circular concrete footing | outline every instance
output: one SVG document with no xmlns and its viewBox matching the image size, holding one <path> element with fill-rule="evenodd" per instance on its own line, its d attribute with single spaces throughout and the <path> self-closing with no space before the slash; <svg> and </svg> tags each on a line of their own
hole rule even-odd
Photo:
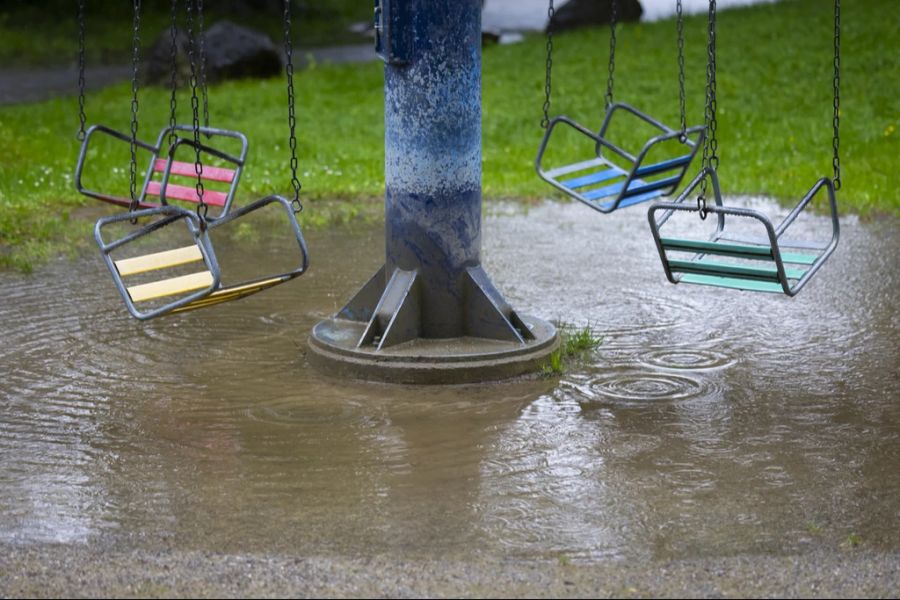
<svg viewBox="0 0 900 600">
<path fill-rule="evenodd" d="M 501 380 L 537 371 L 548 362 L 548 356 L 559 347 L 559 336 L 555 327 L 548 322 L 529 316 L 520 316 L 535 338 L 524 343 L 499 341 L 472 337 L 442 339 L 419 339 L 381 350 L 374 347 L 356 347 L 367 324 L 361 322 L 337 319 L 329 319 L 316 324 L 309 338 L 309 359 L 312 364 L 333 376 L 395 383 L 432 384 L 470 383 Z"/>
</svg>

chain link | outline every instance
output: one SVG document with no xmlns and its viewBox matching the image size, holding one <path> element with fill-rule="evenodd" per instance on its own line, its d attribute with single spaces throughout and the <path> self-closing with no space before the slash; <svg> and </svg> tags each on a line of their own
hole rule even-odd
<svg viewBox="0 0 900 600">
<path fill-rule="evenodd" d="M 679 139 L 683 143 L 687 141 L 686 108 L 685 75 L 684 40 L 684 24 L 682 0 L 677 0 L 676 5 L 676 17 L 678 61 L 679 100 L 681 125 L 681 135 Z"/>
<path fill-rule="evenodd" d="M 553 49 L 552 28 L 552 24 L 555 13 L 555 9 L 553 0 L 549 0 L 548 11 L 547 35 L 546 46 L 547 55 L 546 62 L 545 85 L 544 91 L 545 93 L 545 98 L 543 106 L 543 117 L 541 123 L 541 127 L 546 130 L 549 126 L 550 121 L 549 112 L 551 107 L 552 75 L 552 53 Z"/>
<path fill-rule="evenodd" d="M 188 54 L 190 66 L 190 76 L 193 138 L 195 150 L 195 171 L 197 178 L 195 188 L 198 199 L 197 214 L 200 219 L 202 226 L 205 226 L 209 206 L 204 202 L 203 166 L 201 156 L 200 141 L 199 100 L 197 92 L 198 78 L 197 58 L 195 54 L 195 42 L 193 9 L 195 0 L 187 0 L 187 24 Z"/>
<path fill-rule="evenodd" d="M 611 0 L 610 29 L 610 42 L 609 51 L 608 72 L 607 87 L 605 99 L 606 108 L 609 109 L 613 102 L 614 81 L 615 61 L 615 54 L 617 41 L 616 30 L 618 18 L 618 0 Z"/>
<path fill-rule="evenodd" d="M 719 166 L 717 131 L 716 63 L 716 0 L 710 0 L 708 19 L 708 38 L 707 49 L 708 53 L 707 68 L 707 83 L 705 112 L 706 136 L 703 149 L 702 162 L 703 168 L 717 171 Z M 700 217 L 705 220 L 708 213 L 706 200 L 707 186 L 707 180 L 705 176 L 701 183 L 701 190 L 697 200 Z"/>
<path fill-rule="evenodd" d="M 208 100 L 207 69 L 207 59 L 205 49 L 205 36 L 203 0 L 197 0 L 198 35 L 199 45 L 200 69 L 200 80 L 202 93 L 203 109 L 203 119 L 204 127 L 208 129 L 210 124 Z M 212 134 L 208 132 L 206 134 L 207 138 L 211 138 Z"/>
<path fill-rule="evenodd" d="M 79 46 L 78 57 L 78 82 L 79 128 L 75 138 L 79 141 L 84 141 L 86 133 L 85 90 L 85 15 L 85 0 L 78 0 L 78 42 Z"/>
<path fill-rule="evenodd" d="M 131 124 L 130 153 L 131 157 L 130 168 L 130 196 L 131 200 L 129 210 L 133 211 L 137 209 L 139 204 L 137 193 L 137 157 L 138 113 L 139 109 L 138 94 L 138 81 L 141 43 L 140 36 L 140 22 L 141 0 L 134 0 L 133 7 L 133 33 L 132 56 L 132 79 L 131 84 L 132 90 L 131 111 L 132 115 Z"/>
<path fill-rule="evenodd" d="M 834 67 L 833 90 L 834 97 L 833 102 L 833 168 L 834 172 L 833 183 L 835 190 L 840 190 L 841 186 L 840 158 L 839 153 L 840 139 L 839 135 L 840 117 L 840 72 L 841 68 L 840 51 L 840 31 L 841 27 L 840 14 L 840 0 L 835 0 L 834 9 Z"/>
<path fill-rule="evenodd" d="M 171 89 L 170 94 L 170 103 L 169 128 L 168 143 L 170 147 L 177 141 L 177 137 L 175 129 L 177 124 L 177 98 L 176 98 L 178 83 L 178 67 L 177 56 L 178 52 L 177 41 L 177 0 L 171 0 L 170 49 L 170 65 L 171 69 L 170 84 Z"/>
<path fill-rule="evenodd" d="M 288 117 L 290 133 L 289 142 L 291 153 L 290 163 L 292 175 L 291 181 L 293 192 L 292 206 L 295 212 L 299 213 L 303 208 L 299 198 L 300 192 L 302 187 L 297 175 L 298 167 L 296 129 L 295 100 L 293 77 L 293 64 L 292 60 L 293 50 L 292 44 L 290 0 L 284 0 L 284 46 L 286 58 L 285 68 L 287 79 L 288 111 Z"/>
</svg>

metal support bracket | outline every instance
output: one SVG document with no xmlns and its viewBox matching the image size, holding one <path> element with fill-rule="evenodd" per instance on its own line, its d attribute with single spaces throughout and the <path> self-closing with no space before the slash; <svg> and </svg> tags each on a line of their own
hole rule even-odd
<svg viewBox="0 0 900 600">
<path fill-rule="evenodd" d="M 374 17 L 375 49 L 377 54 L 388 64 L 398 66 L 407 64 L 411 58 L 410 33 L 399 25 L 404 22 L 408 24 L 409 18 L 403 15 L 403 12 L 411 10 L 410 2 L 406 0 L 374 0 Z"/>
</svg>

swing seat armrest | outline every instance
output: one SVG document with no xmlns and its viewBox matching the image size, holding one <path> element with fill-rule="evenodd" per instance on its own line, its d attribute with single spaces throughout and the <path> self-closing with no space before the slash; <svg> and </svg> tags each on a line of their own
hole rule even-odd
<svg viewBox="0 0 900 600">
<path fill-rule="evenodd" d="M 680 140 L 682 134 L 680 130 L 675 131 L 669 131 L 649 139 L 639 153 L 635 161 L 635 169 L 640 168 L 648 153 L 658 144 L 673 140 Z M 687 129 L 685 132 L 685 138 L 682 143 L 687 146 L 690 150 L 691 161 L 702 145 L 705 135 L 705 126 L 696 126 Z M 687 165 L 684 166 L 686 171 Z"/>
<path fill-rule="evenodd" d="M 284 211 L 289 223 L 300 253 L 300 264 L 295 269 L 281 274 L 275 277 L 290 278 L 300 276 L 308 270 L 309 264 L 309 258 L 307 246 L 294 210 L 290 201 L 279 195 L 273 194 L 230 212 L 214 221 L 210 225 L 211 230 L 221 227 L 248 214 L 275 203 L 279 204 Z"/>
<path fill-rule="evenodd" d="M 170 146 L 167 154 L 169 163 L 172 162 L 179 146 L 186 145 L 196 150 L 198 149 L 203 153 L 220 159 L 230 163 L 241 168 L 244 164 L 244 158 L 237 157 L 201 143 L 196 143 L 189 138 L 178 137 Z"/>
<path fill-rule="evenodd" d="M 600 143 L 600 139 L 597 134 L 566 116 L 558 116 L 551 120 L 543 136 L 535 162 L 535 167 L 537 172 L 542 178 L 546 179 L 546 172 L 542 166 L 543 158 L 546 150 L 549 144 L 550 138 L 557 125 L 561 124 L 566 125 L 592 140 L 596 144 Z"/>
<path fill-rule="evenodd" d="M 832 224 L 832 234 L 831 241 L 827 246 L 836 245 L 839 237 L 839 220 L 836 199 L 836 195 L 833 182 L 830 178 L 824 177 L 819 179 L 801 200 L 798 204 L 783 220 L 776 229 L 776 233 L 779 238 L 796 220 L 798 216 L 802 213 L 814 198 L 824 189 L 828 196 L 829 212 Z"/>
<path fill-rule="evenodd" d="M 640 119 L 650 125 L 658 129 L 664 133 L 671 133 L 676 131 L 636 108 L 628 104 L 619 102 L 611 104 L 607 112 L 603 124 L 600 130 L 600 137 L 605 137 L 606 131 L 613 116 L 618 111 L 624 111 Z"/>
<path fill-rule="evenodd" d="M 206 127 L 200 127 L 198 131 L 209 139 L 217 137 L 225 137 L 235 139 L 240 142 L 241 148 L 239 155 L 233 158 L 242 164 L 246 159 L 249 143 L 246 137 L 243 133 L 237 131 Z M 157 141 L 157 146 L 162 149 L 167 139 L 172 134 L 178 135 L 179 132 L 193 133 L 193 127 L 186 125 L 177 125 L 167 127 L 161 131 Z"/>
<path fill-rule="evenodd" d="M 77 191 L 84 195 L 101 199 L 111 198 L 108 194 L 104 194 L 100 192 L 86 188 L 82 182 L 82 176 L 87 157 L 90 141 L 94 135 L 98 133 L 106 135 L 120 141 L 131 144 L 131 136 L 118 131 L 104 125 L 97 124 L 92 126 L 86 131 L 85 136 L 80 149 L 74 176 L 74 184 Z M 135 140 L 137 147 L 151 153 L 155 159 L 159 151 L 158 147 L 149 144 L 140 140 Z"/>
</svg>

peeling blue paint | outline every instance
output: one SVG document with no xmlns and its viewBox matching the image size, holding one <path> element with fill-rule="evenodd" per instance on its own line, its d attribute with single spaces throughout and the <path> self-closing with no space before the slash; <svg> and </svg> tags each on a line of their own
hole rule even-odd
<svg viewBox="0 0 900 600">
<path fill-rule="evenodd" d="M 481 226 L 481 0 L 408 0 L 397 27 L 408 27 L 414 32 L 407 65 L 385 64 L 385 150 L 387 270 L 390 274 L 394 268 L 418 270 L 422 287 L 422 333 L 427 337 L 455 337 L 464 329 L 462 276 L 467 268 L 480 264 Z"/>
</svg>

